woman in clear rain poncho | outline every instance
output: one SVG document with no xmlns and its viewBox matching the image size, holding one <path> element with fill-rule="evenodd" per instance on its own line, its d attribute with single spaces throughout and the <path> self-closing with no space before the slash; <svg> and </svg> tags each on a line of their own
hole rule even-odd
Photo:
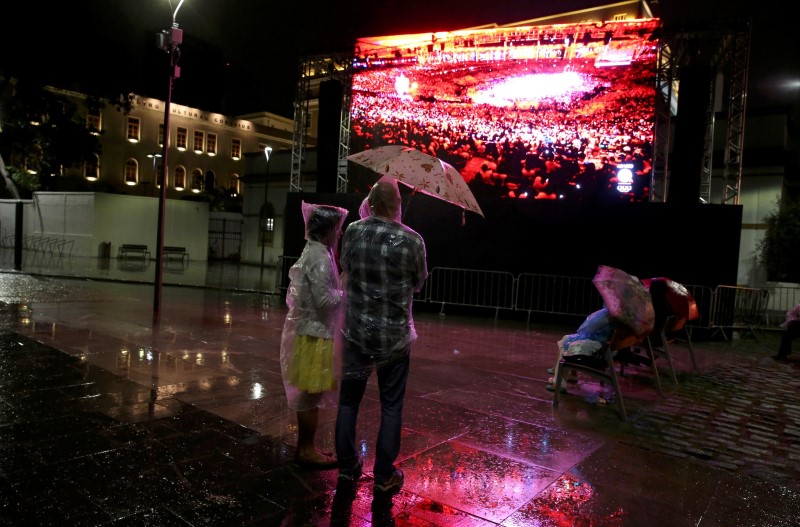
<svg viewBox="0 0 800 527">
<path fill-rule="evenodd" d="M 286 299 L 288 309 L 282 333 L 280 355 L 282 373 L 288 406 L 297 412 L 298 437 L 295 459 L 298 464 L 318 468 L 335 468 L 336 461 L 332 454 L 320 451 L 314 444 L 319 409 L 337 407 L 341 364 L 339 346 L 334 346 L 334 336 L 341 323 L 343 296 L 336 256 L 341 230 L 348 213 L 347 209 L 326 205 L 316 205 L 303 202 L 301 206 L 305 225 L 306 244 L 298 260 L 289 270 L 289 286 Z"/>
</svg>

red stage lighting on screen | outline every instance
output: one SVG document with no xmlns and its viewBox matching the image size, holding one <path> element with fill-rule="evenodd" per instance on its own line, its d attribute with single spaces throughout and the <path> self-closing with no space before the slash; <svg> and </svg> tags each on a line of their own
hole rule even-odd
<svg viewBox="0 0 800 527">
<path fill-rule="evenodd" d="M 532 187 L 538 170 L 553 188 L 551 192 L 566 201 L 584 197 L 592 188 L 607 187 L 606 183 L 594 184 L 581 178 L 614 180 L 619 174 L 615 167 L 607 169 L 603 159 L 626 160 L 625 152 L 640 151 L 651 164 L 655 115 L 658 18 L 633 20 L 508 27 L 360 38 L 352 83 L 350 152 L 355 152 L 388 144 L 403 144 L 434 155 L 457 167 L 468 183 L 486 162 L 494 166 L 498 188 L 491 195 L 506 198 L 537 194 Z M 636 192 L 632 174 L 630 192 Z"/>
</svg>

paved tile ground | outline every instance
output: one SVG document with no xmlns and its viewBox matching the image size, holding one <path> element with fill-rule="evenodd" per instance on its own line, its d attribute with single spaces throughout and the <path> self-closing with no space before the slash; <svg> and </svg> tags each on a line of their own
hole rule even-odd
<svg viewBox="0 0 800 527">
<path fill-rule="evenodd" d="M 140 284 L 69 280 L 38 275 L 0 274 L 0 525 L 211 525 L 608 526 L 800 526 L 800 461 L 798 457 L 798 360 L 778 363 L 770 358 L 777 346 L 777 334 L 741 337 L 731 341 L 695 339 L 699 370 L 694 372 L 681 345 L 673 347 L 680 384 L 671 385 L 660 362 L 665 395 L 659 396 L 648 367 L 627 367 L 621 386 L 630 418 L 623 424 L 612 405 L 598 402 L 609 391 L 587 377 L 569 390 L 555 410 L 545 386 L 559 336 L 573 329 L 568 325 L 505 321 L 422 312 L 416 317 L 420 338 L 415 345 L 399 463 L 408 476 L 403 491 L 392 498 L 374 494 L 371 487 L 372 441 L 380 417 L 374 383 L 370 386 L 359 423 L 359 438 L 366 457 L 366 474 L 355 488 L 337 487 L 334 471 L 306 471 L 291 462 L 296 426 L 283 398 L 276 351 L 285 309 L 263 294 L 184 287 L 164 290 L 164 319 L 158 332 L 151 327 L 152 289 Z M 333 416 L 323 415 L 319 443 L 332 447 Z"/>
</svg>

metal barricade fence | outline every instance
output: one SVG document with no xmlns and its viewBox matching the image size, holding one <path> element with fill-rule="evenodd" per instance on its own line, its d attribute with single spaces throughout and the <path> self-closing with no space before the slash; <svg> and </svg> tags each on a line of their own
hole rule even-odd
<svg viewBox="0 0 800 527">
<path fill-rule="evenodd" d="M 590 278 L 522 273 L 517 279 L 517 288 L 515 310 L 527 311 L 527 321 L 530 322 L 531 313 L 535 312 L 553 314 L 576 315 L 587 315 L 594 312 L 602 307 L 602 299 Z"/>
<path fill-rule="evenodd" d="M 785 320 L 786 312 L 800 303 L 800 287 L 784 285 L 785 286 L 775 286 L 769 287 L 769 299 L 766 311 L 766 322 L 769 327 L 779 327 Z"/>
<path fill-rule="evenodd" d="M 709 328 L 711 319 L 711 310 L 713 302 L 713 292 L 712 288 L 705 286 L 687 284 L 683 284 L 687 289 L 696 303 L 698 310 L 699 318 L 694 320 L 688 321 L 686 325 L 691 328 Z"/>
<path fill-rule="evenodd" d="M 422 290 L 414 294 L 415 301 L 441 304 L 441 314 L 447 305 L 494 309 L 496 319 L 502 310 L 527 312 L 528 323 L 532 313 L 585 316 L 602 307 L 602 299 L 591 278 L 523 273 L 516 278 L 510 272 L 454 268 L 436 267 L 431 270 Z M 767 309 L 771 304 L 769 290 L 731 286 L 719 286 L 713 290 L 707 286 L 684 284 L 696 302 L 700 317 L 687 323 L 690 328 L 709 329 L 721 332 L 727 340 L 726 330 L 748 330 L 752 332 L 767 325 Z M 285 294 L 288 284 L 288 270 L 299 257 L 280 256 L 277 263 L 276 293 Z M 783 301 L 795 304 L 800 300 L 800 288 L 787 288 L 785 295 L 792 299 Z M 785 311 L 781 310 L 781 322 Z"/>
<path fill-rule="evenodd" d="M 769 300 L 769 291 L 762 289 L 720 285 L 714 290 L 709 327 L 715 332 L 721 332 L 724 338 L 728 339 L 725 330 L 736 331 L 747 330 L 756 337 L 755 329 L 766 325 L 766 311 Z"/>
<path fill-rule="evenodd" d="M 514 310 L 515 277 L 509 272 L 436 267 L 429 272 L 426 301 L 432 303 L 441 303 L 442 314 L 446 304 L 454 305 L 491 308 L 495 310 L 495 319 L 499 314 L 499 309 Z"/>
</svg>

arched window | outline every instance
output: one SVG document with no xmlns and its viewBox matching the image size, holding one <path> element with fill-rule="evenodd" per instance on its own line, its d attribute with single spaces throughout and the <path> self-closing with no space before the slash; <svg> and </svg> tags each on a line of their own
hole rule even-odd
<svg viewBox="0 0 800 527">
<path fill-rule="evenodd" d="M 125 166 L 124 181 L 126 185 L 136 185 L 138 181 L 138 163 L 135 159 L 131 158 L 126 161 Z"/>
<path fill-rule="evenodd" d="M 204 178 L 202 169 L 197 168 L 192 171 L 191 189 L 193 193 L 199 193 L 203 191 L 203 180 Z"/>
<path fill-rule="evenodd" d="M 240 182 L 238 174 L 234 173 L 229 176 L 229 191 L 232 195 L 236 195 L 240 194 Z"/>
<path fill-rule="evenodd" d="M 203 189 L 209 192 L 213 192 L 216 187 L 216 177 L 214 171 L 208 170 L 205 175 L 204 184 Z"/>
<path fill-rule="evenodd" d="M 98 154 L 92 154 L 91 158 L 84 163 L 84 176 L 87 180 L 92 181 L 96 181 L 99 179 L 100 171 L 100 160 Z"/>
<path fill-rule="evenodd" d="M 179 166 L 175 168 L 174 179 L 174 186 L 176 190 L 181 191 L 185 189 L 186 185 L 186 170 L 183 166 Z"/>
<path fill-rule="evenodd" d="M 164 167 L 162 162 L 158 161 L 155 166 L 154 173 L 154 179 L 156 188 L 160 188 L 162 183 L 163 175 L 163 171 Z"/>
</svg>

